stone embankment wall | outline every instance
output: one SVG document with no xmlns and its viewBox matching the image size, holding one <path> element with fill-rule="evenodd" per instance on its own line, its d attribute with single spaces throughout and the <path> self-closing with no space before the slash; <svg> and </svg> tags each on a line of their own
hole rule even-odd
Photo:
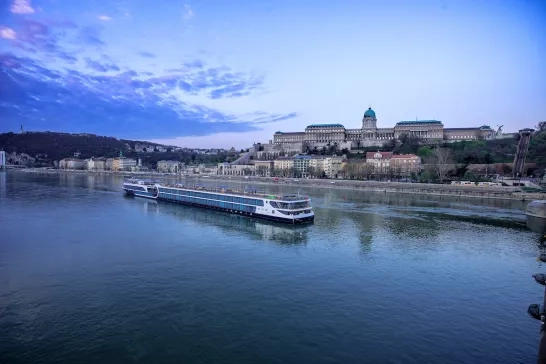
<svg viewBox="0 0 546 364">
<path fill-rule="evenodd" d="M 307 187 L 344 189 L 368 191 L 382 193 L 400 193 L 421 194 L 445 196 L 477 198 L 506 199 L 523 200 L 527 201 L 541 199 L 546 199 L 546 194 L 542 193 L 521 192 L 519 187 L 454 186 L 446 184 L 403 183 L 399 182 L 387 182 L 352 180 L 312 179 L 301 179 L 262 177 L 254 177 L 246 178 L 242 176 L 229 176 L 227 181 L 226 176 L 210 175 L 206 178 L 198 175 L 188 175 L 188 178 L 209 181 L 219 180 L 223 181 L 240 182 L 247 184 L 276 185 L 274 184 Z M 84 173 L 131 175 L 144 178 L 150 177 L 155 178 L 161 177 L 170 178 L 181 178 L 181 176 L 165 173 L 147 173 L 103 171 L 98 172 L 84 171 L 68 171 L 48 169 L 29 169 L 25 171 L 53 173 Z"/>
<path fill-rule="evenodd" d="M 498 187 L 458 186 L 435 184 L 389 182 L 350 180 L 310 179 L 278 179 L 263 177 L 253 177 L 246 179 L 243 177 L 234 176 L 230 179 L 234 181 L 242 180 L 246 183 L 298 185 L 304 187 L 328 188 L 358 190 L 385 193 L 401 193 L 422 194 L 461 197 L 502 199 L 533 200 L 534 199 L 546 198 L 546 194 L 542 193 L 536 193 L 520 192 L 519 187 Z M 215 176 L 210 176 L 209 179 L 215 179 Z"/>
</svg>

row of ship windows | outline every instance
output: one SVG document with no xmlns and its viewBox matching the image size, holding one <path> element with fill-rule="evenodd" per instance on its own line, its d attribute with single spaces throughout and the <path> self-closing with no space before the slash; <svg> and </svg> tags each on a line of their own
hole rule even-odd
<svg viewBox="0 0 546 364">
<path fill-rule="evenodd" d="M 294 202 L 290 203 L 280 202 L 271 201 L 270 203 L 272 207 L 279 209 L 298 209 L 305 208 L 309 206 L 309 204 L 307 201 L 303 202 Z"/>
<path fill-rule="evenodd" d="M 187 191 L 181 192 L 180 190 L 168 188 L 162 188 L 160 192 L 170 193 L 175 195 L 179 195 L 183 192 L 183 196 L 196 197 L 217 200 L 221 201 L 252 205 L 255 206 L 264 206 L 264 202 L 260 199 L 256 199 L 241 197 L 225 195 L 215 194 L 193 191 Z"/>
<path fill-rule="evenodd" d="M 252 213 L 255 213 L 257 207 L 240 204 L 211 200 L 207 200 L 180 195 L 173 195 L 165 193 L 160 193 L 160 197 L 171 200 L 184 202 L 193 203 L 206 206 L 211 207 L 223 208 Z"/>
<path fill-rule="evenodd" d="M 146 188 L 144 187 L 128 186 L 126 186 L 125 189 L 133 191 L 140 191 L 138 192 L 146 191 Z"/>
<path fill-rule="evenodd" d="M 311 212 L 311 210 L 297 211 L 288 211 L 278 210 L 281 214 L 288 215 L 294 215 L 307 214 Z"/>
</svg>

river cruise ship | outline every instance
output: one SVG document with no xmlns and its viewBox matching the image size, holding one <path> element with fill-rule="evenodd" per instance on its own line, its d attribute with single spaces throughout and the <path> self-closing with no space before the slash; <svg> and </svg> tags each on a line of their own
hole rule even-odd
<svg viewBox="0 0 546 364">
<path fill-rule="evenodd" d="M 315 220 L 309 197 L 298 194 L 262 194 L 252 189 L 237 190 L 229 187 L 216 187 L 190 186 L 179 184 L 170 185 L 149 181 L 131 179 L 123 182 L 123 190 L 129 195 L 184 204 L 217 210 L 269 220 L 293 224 L 309 222 Z"/>
</svg>

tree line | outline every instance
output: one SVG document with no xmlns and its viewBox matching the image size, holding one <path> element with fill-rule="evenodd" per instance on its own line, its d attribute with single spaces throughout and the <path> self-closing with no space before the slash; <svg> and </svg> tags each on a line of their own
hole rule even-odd
<svg viewBox="0 0 546 364">
<path fill-rule="evenodd" d="M 214 155 L 199 154 L 191 151 L 179 150 L 174 151 L 168 147 L 167 152 L 160 152 L 156 149 L 163 146 L 159 144 L 147 142 L 145 144 L 152 146 L 155 151 L 151 152 L 135 152 L 135 145 L 143 142 L 88 134 L 76 134 L 49 132 L 38 132 L 14 133 L 13 132 L 0 134 L 0 149 L 10 153 L 14 152 L 18 154 L 24 153 L 36 158 L 35 166 L 40 167 L 53 166 L 54 162 L 64 158 L 75 157 L 86 159 L 93 157 L 104 157 L 109 158 L 118 157 L 121 151 L 123 156 L 142 160 L 143 165 L 155 168 L 159 160 L 174 160 L 189 164 L 215 164 L 228 161 L 236 160 L 236 153 L 221 153 Z"/>
</svg>

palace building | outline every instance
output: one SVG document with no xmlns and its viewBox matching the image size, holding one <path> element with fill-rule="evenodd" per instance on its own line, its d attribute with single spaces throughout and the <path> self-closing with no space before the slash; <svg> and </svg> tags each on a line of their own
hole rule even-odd
<svg viewBox="0 0 546 364">
<path fill-rule="evenodd" d="M 276 132 L 273 137 L 273 144 L 278 148 L 289 150 L 300 150 L 336 146 L 339 150 L 344 148 L 351 149 L 360 147 L 381 146 L 389 140 L 398 140 L 402 134 L 412 137 L 416 137 L 426 142 L 431 142 L 443 140 L 448 141 L 474 140 L 481 139 L 490 139 L 494 137 L 495 131 L 486 125 L 480 127 L 464 128 L 444 128 L 442 121 L 434 120 L 401 121 L 391 128 L 378 128 L 376 114 L 370 107 L 364 114 L 360 129 L 347 129 L 341 124 L 314 124 L 307 126 L 304 132 Z"/>
</svg>

